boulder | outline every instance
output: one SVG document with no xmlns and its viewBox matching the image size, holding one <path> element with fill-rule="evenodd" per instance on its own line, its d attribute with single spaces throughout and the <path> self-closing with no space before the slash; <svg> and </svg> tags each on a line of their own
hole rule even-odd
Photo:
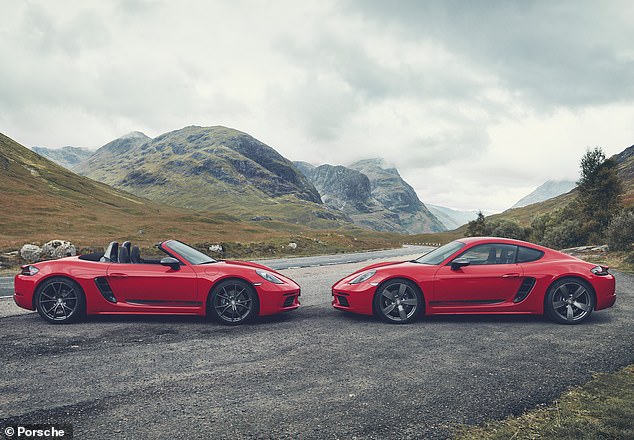
<svg viewBox="0 0 634 440">
<path fill-rule="evenodd" d="M 291 250 L 295 250 L 297 247 L 297 243 L 293 242 L 291 242 L 288 244 L 288 248 L 293 249 Z"/>
<path fill-rule="evenodd" d="M 42 248 L 36 245 L 30 244 L 24 244 L 20 251 L 20 256 L 28 262 L 38 262 L 41 258 L 42 252 Z"/>
<path fill-rule="evenodd" d="M 60 240 L 51 240 L 43 245 L 41 254 L 41 258 L 51 258 L 49 259 L 59 258 L 76 255 L 76 248 L 73 244 L 68 241 Z"/>
<path fill-rule="evenodd" d="M 214 244 L 210 246 L 209 246 L 208 250 L 213 253 L 217 253 L 220 254 L 224 252 L 222 245 L 218 244 Z"/>
</svg>

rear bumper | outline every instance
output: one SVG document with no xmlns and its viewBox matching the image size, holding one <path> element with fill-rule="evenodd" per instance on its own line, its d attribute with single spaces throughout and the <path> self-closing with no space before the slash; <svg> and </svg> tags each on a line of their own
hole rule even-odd
<svg viewBox="0 0 634 440">
<path fill-rule="evenodd" d="M 14 291 L 13 298 L 15 303 L 20 307 L 29 310 L 35 310 L 33 303 L 33 296 L 36 284 L 39 277 L 19 275 L 16 275 L 14 282 Z"/>
<path fill-rule="evenodd" d="M 613 275 L 606 276 L 601 276 L 593 278 L 593 285 L 596 295 L 596 303 L 595 310 L 602 310 L 613 306 L 616 301 L 616 283 Z"/>
</svg>

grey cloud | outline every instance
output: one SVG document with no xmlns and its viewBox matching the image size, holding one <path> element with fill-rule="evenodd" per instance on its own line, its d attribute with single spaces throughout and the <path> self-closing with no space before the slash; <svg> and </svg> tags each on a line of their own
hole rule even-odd
<svg viewBox="0 0 634 440">
<path fill-rule="evenodd" d="M 359 108 L 360 104 L 357 98 L 351 90 L 343 87 L 331 78 L 321 77 L 311 73 L 305 80 L 289 89 L 285 90 L 277 86 L 270 88 L 269 93 L 271 99 L 279 108 L 283 108 L 291 121 L 301 126 L 304 132 L 313 139 L 321 141 L 329 141 L 338 138 L 348 118 Z"/>
<path fill-rule="evenodd" d="M 481 85 L 470 76 L 459 70 L 440 70 L 435 66 L 427 66 L 422 69 L 413 65 L 412 60 L 402 59 L 397 67 L 390 66 L 369 54 L 355 38 L 362 40 L 363 36 L 358 35 L 347 39 L 337 38 L 327 34 L 320 34 L 310 41 L 301 43 L 289 38 L 278 39 L 276 46 L 292 61 L 313 72 L 326 71 L 335 73 L 363 98 L 370 101 L 396 97 L 419 97 L 423 99 L 475 97 Z"/>
<path fill-rule="evenodd" d="M 96 11 L 89 9 L 84 9 L 63 20 L 57 20 L 40 7 L 28 4 L 24 11 L 21 24 L 22 28 L 21 33 L 26 36 L 26 42 L 30 45 L 31 49 L 49 55 L 53 52 L 60 51 L 71 57 L 75 57 L 82 51 L 100 48 L 105 46 L 109 39 L 109 33 L 102 19 Z"/>
<path fill-rule="evenodd" d="M 627 1 L 598 2 L 586 1 L 551 2 L 541 1 L 526 2 L 400 1 L 397 7 L 392 3 L 375 0 L 352 0 L 347 2 L 348 11 L 361 16 L 382 29 L 397 33 L 406 38 L 415 40 L 432 38 L 449 49 L 467 57 L 476 65 L 482 66 L 499 77 L 500 83 L 515 93 L 519 93 L 538 106 L 582 106 L 634 99 L 634 77 L 631 73 L 634 68 L 634 46 L 632 18 L 634 14 L 634 3 Z"/>
</svg>

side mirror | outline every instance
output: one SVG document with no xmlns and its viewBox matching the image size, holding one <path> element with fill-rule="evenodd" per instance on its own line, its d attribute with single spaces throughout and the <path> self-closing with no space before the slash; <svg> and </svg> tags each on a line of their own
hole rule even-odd
<svg viewBox="0 0 634 440">
<path fill-rule="evenodd" d="M 463 267 L 470 265 L 470 261 L 466 259 L 462 258 L 454 259 L 451 263 L 451 270 L 458 270 Z"/>
<path fill-rule="evenodd" d="M 165 257 L 161 259 L 160 264 L 164 266 L 169 266 L 174 270 L 179 270 L 180 268 L 180 261 L 173 257 Z"/>
</svg>

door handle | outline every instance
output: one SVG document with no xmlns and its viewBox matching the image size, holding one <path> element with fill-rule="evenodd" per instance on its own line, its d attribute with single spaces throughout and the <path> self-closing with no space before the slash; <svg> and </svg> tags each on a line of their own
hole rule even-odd
<svg viewBox="0 0 634 440">
<path fill-rule="evenodd" d="M 517 278 L 521 275 L 518 273 L 510 273 L 502 275 L 502 278 Z"/>
<path fill-rule="evenodd" d="M 110 276 L 108 277 L 117 278 L 127 278 L 128 276 L 128 275 L 121 273 L 113 273 L 108 275 Z"/>
</svg>

